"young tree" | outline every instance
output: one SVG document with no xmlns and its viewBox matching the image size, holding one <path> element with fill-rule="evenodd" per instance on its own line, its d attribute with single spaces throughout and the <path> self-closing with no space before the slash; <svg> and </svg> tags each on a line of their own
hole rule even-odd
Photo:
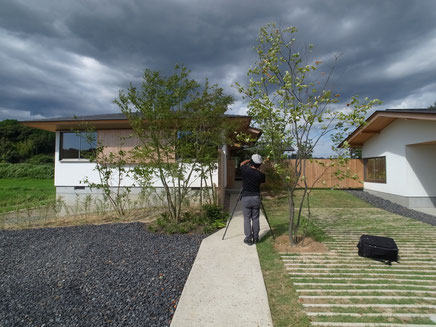
<svg viewBox="0 0 436 327">
<path fill-rule="evenodd" d="M 207 79 L 203 90 L 197 93 L 191 103 L 187 105 L 186 116 L 186 127 L 189 131 L 189 138 L 183 141 L 185 145 L 192 148 L 191 153 L 192 158 L 198 163 L 197 168 L 197 172 L 201 180 L 200 201 L 200 206 L 204 203 L 218 205 L 218 193 L 216 188 L 212 181 L 212 173 L 217 170 L 218 150 L 222 145 L 230 142 L 229 137 L 231 131 L 234 131 L 234 124 L 224 117 L 228 107 L 234 100 L 231 96 L 224 95 L 223 90 L 215 85 L 210 86 Z"/>
<path fill-rule="evenodd" d="M 83 139 L 82 141 L 88 143 L 93 150 L 86 151 L 83 155 L 96 165 L 94 169 L 98 172 L 98 181 L 91 181 L 87 175 L 82 182 L 90 187 L 91 191 L 93 189 L 101 190 L 103 193 L 104 200 L 109 202 L 112 207 L 120 218 L 126 216 L 127 207 L 130 201 L 129 196 L 134 185 L 124 185 L 124 183 L 129 177 L 133 177 L 133 173 L 128 166 L 131 162 L 131 153 L 123 150 L 124 140 L 120 138 L 119 148 L 117 152 L 107 151 L 103 143 L 97 139 L 97 134 L 92 126 L 85 125 L 83 131 L 76 131 L 77 135 Z M 151 171 L 142 171 L 141 187 L 149 186 L 151 178 Z"/>
<path fill-rule="evenodd" d="M 249 108 L 248 112 L 262 130 L 264 142 L 274 169 L 286 182 L 289 195 L 289 235 L 292 245 L 297 243 L 297 234 L 301 221 L 303 205 L 313 185 L 308 185 L 305 176 L 308 151 L 298 151 L 292 169 L 287 166 L 284 160 L 283 151 L 290 144 L 298 149 L 313 149 L 323 139 L 333 135 L 337 140 L 347 131 L 350 126 L 357 126 L 364 122 L 365 115 L 370 108 L 381 101 L 366 99 L 362 103 L 355 95 L 343 110 L 335 110 L 333 105 L 339 102 L 340 95 L 327 89 L 328 84 L 333 68 L 326 73 L 317 73 L 318 69 L 322 62 L 311 58 L 312 45 L 299 49 L 295 36 L 297 30 L 294 26 L 282 29 L 272 23 L 260 29 L 256 50 L 258 58 L 254 66 L 248 71 L 249 83 L 247 87 L 237 84 L 238 89 L 249 102 Z M 299 183 L 303 183 L 303 196 L 297 204 L 294 200 L 294 193 Z"/>
<path fill-rule="evenodd" d="M 225 141 L 225 118 L 224 113 L 233 98 L 224 95 L 222 90 L 216 86 L 210 86 L 207 82 L 202 90 L 199 83 L 189 78 L 189 71 L 184 67 L 176 66 L 176 72 L 171 76 L 167 77 L 158 72 L 146 70 L 143 77 L 144 80 L 139 90 L 131 84 L 126 92 L 120 90 L 119 97 L 115 102 L 127 116 L 135 134 L 140 141 L 140 145 L 136 150 L 136 157 L 139 164 L 153 169 L 162 185 L 164 190 L 162 199 L 166 202 L 170 218 L 177 224 L 189 198 L 191 185 L 199 172 L 201 180 L 207 181 L 206 177 L 215 168 L 218 148 Z M 213 187 L 210 180 L 208 186 Z"/>
</svg>

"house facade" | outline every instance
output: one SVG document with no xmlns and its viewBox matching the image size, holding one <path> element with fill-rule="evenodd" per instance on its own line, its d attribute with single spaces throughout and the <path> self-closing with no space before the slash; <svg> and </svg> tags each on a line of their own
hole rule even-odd
<svg viewBox="0 0 436 327">
<path fill-rule="evenodd" d="M 120 149 L 127 152 L 140 144 L 139 139 L 133 136 L 133 132 L 127 118 L 122 114 L 108 114 L 91 116 L 45 119 L 36 121 L 26 121 L 20 122 L 26 126 L 56 132 L 55 167 L 55 177 L 54 182 L 57 198 L 61 198 L 68 205 L 74 205 L 77 201 L 81 201 L 89 195 L 96 197 L 102 196 L 102 191 L 90 188 L 87 184 L 100 182 L 99 172 L 96 168 L 96 164 L 86 159 L 86 153 L 95 149 L 96 143 L 91 140 L 96 140 L 104 147 L 103 153 L 117 153 Z M 227 185 L 233 180 L 228 176 L 234 176 L 233 167 L 228 167 L 232 153 L 242 147 L 240 144 L 225 144 L 218 151 L 217 169 L 213 171 L 210 177 L 210 186 L 216 187 L 223 201 Z M 237 131 L 247 133 L 257 140 L 260 135 L 260 131 L 250 126 L 251 118 L 247 116 L 235 115 L 226 115 L 226 119 L 230 120 L 235 124 Z M 131 188 L 130 198 L 135 199 L 140 195 L 142 190 L 131 177 L 125 176 L 121 180 L 120 186 Z M 201 182 L 199 176 L 194 173 L 192 177 L 190 187 L 194 190 L 199 188 Z M 151 186 L 159 191 L 164 186 L 156 174 L 151 181 Z M 92 135 L 88 132 L 79 132 L 85 125 L 93 127 Z M 135 162 L 126 164 L 125 169 L 130 170 L 135 167 Z M 117 186 L 118 180 L 115 175 L 113 188 Z M 168 181 L 170 186 L 173 181 Z"/>
<path fill-rule="evenodd" d="M 362 148 L 362 156 L 364 163 L 364 190 L 368 192 L 409 208 L 436 208 L 436 110 L 421 109 L 413 110 L 394 110 L 376 111 L 367 119 L 365 124 L 356 129 L 341 145 L 342 147 L 345 141 L 353 148 Z"/>
</svg>

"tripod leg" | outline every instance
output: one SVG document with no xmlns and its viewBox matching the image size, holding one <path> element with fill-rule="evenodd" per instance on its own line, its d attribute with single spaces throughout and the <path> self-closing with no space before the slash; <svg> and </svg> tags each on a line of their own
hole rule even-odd
<svg viewBox="0 0 436 327">
<path fill-rule="evenodd" d="M 234 207 L 232 213 L 227 222 L 225 231 L 223 235 L 222 239 L 223 241 L 226 234 L 228 228 L 232 219 L 237 206 L 241 198 L 241 191 L 238 196 L 238 198 Z"/>
<path fill-rule="evenodd" d="M 263 202 L 261 202 L 261 207 L 267 222 L 270 230 L 273 237 L 273 239 L 275 239 L 275 235 L 271 227 L 266 211 L 264 207 Z"/>
</svg>

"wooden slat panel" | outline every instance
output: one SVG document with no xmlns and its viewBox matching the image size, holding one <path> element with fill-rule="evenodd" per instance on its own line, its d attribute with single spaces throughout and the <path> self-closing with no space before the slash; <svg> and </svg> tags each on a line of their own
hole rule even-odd
<svg viewBox="0 0 436 327">
<path fill-rule="evenodd" d="M 108 156 L 111 152 L 115 155 L 117 155 L 121 149 L 126 152 L 126 159 L 128 163 L 138 163 L 137 159 L 133 159 L 129 153 L 131 151 L 136 147 L 141 145 L 141 142 L 138 137 L 134 135 L 132 129 L 114 129 L 112 130 L 98 130 L 98 142 L 104 146 L 103 153 L 104 156 Z M 175 153 L 173 153 L 169 160 L 171 162 L 176 162 Z"/>
<path fill-rule="evenodd" d="M 233 185 L 235 180 L 235 160 L 227 160 L 227 188 L 232 188 Z"/>
<path fill-rule="evenodd" d="M 314 185 L 315 188 L 328 188 L 337 187 L 342 189 L 353 188 L 363 188 L 363 161 L 360 159 L 351 159 L 346 166 L 342 167 L 340 171 L 345 171 L 349 169 L 351 175 L 357 174 L 358 178 L 357 180 L 350 178 L 345 178 L 344 180 L 340 180 L 333 174 L 338 168 L 338 164 L 337 160 L 323 159 L 313 159 L 313 161 L 305 160 L 306 169 L 306 173 L 305 175 L 309 186 Z M 289 162 L 291 167 L 295 167 L 295 159 L 290 159 Z M 301 187 L 305 186 L 301 179 L 299 186 Z M 333 162 L 334 166 L 330 166 Z"/>
<path fill-rule="evenodd" d="M 115 130 L 98 130 L 98 140 L 104 147 L 103 151 L 103 155 L 108 155 L 111 153 L 117 154 L 121 150 L 128 152 L 132 150 L 136 146 L 140 145 L 140 140 L 136 137 L 131 137 L 132 130 L 128 129 L 119 129 Z"/>
</svg>

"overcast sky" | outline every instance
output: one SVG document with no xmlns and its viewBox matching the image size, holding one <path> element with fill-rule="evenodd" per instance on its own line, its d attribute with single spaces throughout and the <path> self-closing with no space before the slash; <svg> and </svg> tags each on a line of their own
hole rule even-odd
<svg viewBox="0 0 436 327">
<path fill-rule="evenodd" d="M 130 82 L 138 83 L 145 68 L 171 73 L 175 64 L 182 63 L 192 70 L 192 76 L 200 81 L 207 77 L 236 98 L 229 112 L 236 114 L 245 114 L 246 106 L 232 84 L 237 81 L 245 84 L 247 70 L 255 61 L 254 47 L 260 27 L 274 21 L 283 26 L 296 26 L 299 31 L 296 37 L 303 44 L 314 43 L 314 55 L 319 58 L 331 58 L 337 54 L 341 54 L 330 86 L 345 99 L 353 94 L 381 99 L 384 104 L 377 109 L 394 108 L 424 108 L 436 102 L 436 0 L 377 0 L 371 1 L 357 0 L 277 1 L 241 0 L 173 0 L 169 1 L 125 0 L 72 1 L 68 0 L 2 0 L 0 6 L 0 120 L 11 118 L 25 120 L 64 116 L 96 114 L 120 111 L 112 102 L 120 89 L 125 89 Z"/>
</svg>

